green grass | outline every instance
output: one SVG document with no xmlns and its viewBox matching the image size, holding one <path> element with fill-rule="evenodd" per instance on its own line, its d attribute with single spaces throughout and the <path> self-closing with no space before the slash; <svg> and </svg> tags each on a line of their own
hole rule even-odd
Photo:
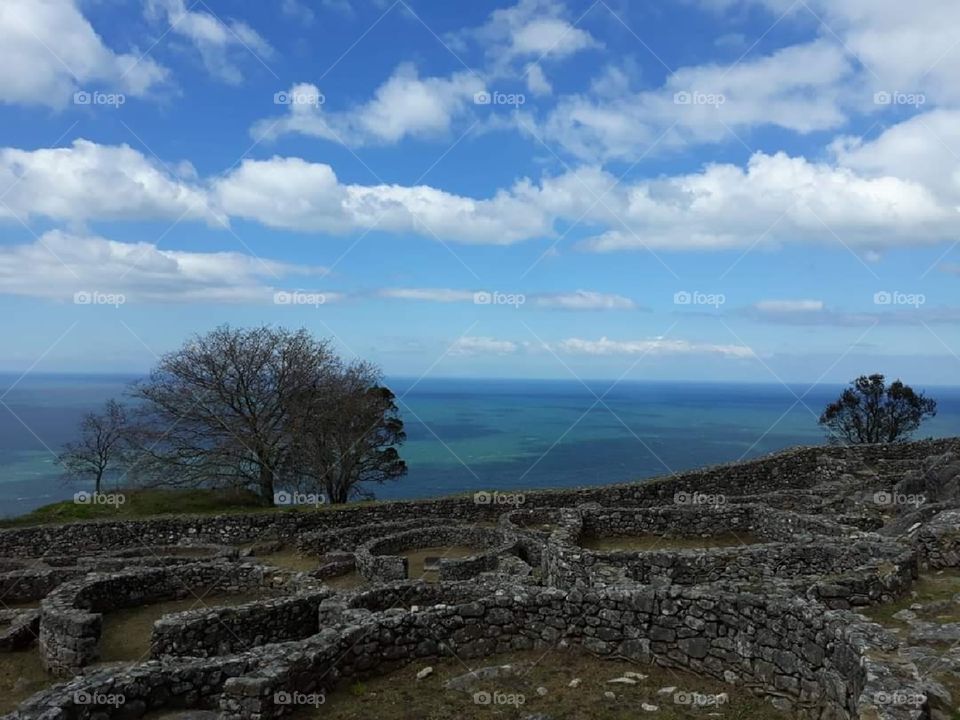
<svg viewBox="0 0 960 720">
<path fill-rule="evenodd" d="M 218 594 L 198 587 L 185 599 L 164 601 L 108 612 L 103 615 L 103 627 L 100 647 L 101 651 L 100 662 L 113 662 L 122 661 L 143 662 L 149 659 L 151 637 L 154 623 L 165 615 L 192 610 L 234 606 L 265 599 L 264 593 L 250 592 L 231 594 Z"/>
<path fill-rule="evenodd" d="M 164 515 L 221 514 L 264 512 L 320 512 L 358 509 L 386 503 L 397 504 L 421 503 L 427 500 L 472 497 L 472 492 L 418 499 L 352 501 L 346 504 L 309 505 L 278 507 L 265 505 L 258 495 L 248 490 L 236 491 L 201 489 L 126 489 L 109 491 L 123 493 L 126 502 L 118 506 L 79 504 L 69 500 L 43 506 L 23 515 L 0 520 L 0 528 L 50 524 L 59 524 L 86 520 L 141 519 Z M 497 527 L 496 522 L 490 522 L 489 527 Z"/>
<path fill-rule="evenodd" d="M 122 493 L 125 501 L 119 506 L 83 504 L 68 500 L 42 506 L 26 514 L 12 518 L 0 519 L 0 528 L 50 524 L 59 524 L 79 521 L 121 519 L 141 519 L 164 515 L 225 514 L 265 512 L 323 512 L 335 510 L 358 509 L 385 502 L 414 503 L 423 500 L 357 501 L 339 505 L 330 504 L 317 506 L 309 505 L 276 507 L 265 505 L 258 495 L 248 490 L 168 489 L 135 489 L 111 490 L 105 494 Z"/>
<path fill-rule="evenodd" d="M 347 504 L 279 508 L 267 505 L 252 491 L 231 491 L 204 489 L 125 489 L 108 491 L 109 493 L 122 492 L 126 501 L 120 506 L 78 504 L 68 500 L 43 506 L 23 515 L 10 518 L 0 518 L 0 528 L 50 524 L 60 524 L 80 521 L 120 519 L 141 519 L 164 515 L 225 514 L 260 512 L 289 512 L 351 510 L 387 503 L 400 505 L 421 503 L 432 500 L 472 499 L 475 493 L 468 491 L 410 499 L 352 501 Z M 607 485 L 611 489 L 643 483 L 649 485 L 668 481 L 672 478 L 654 478 Z M 529 490 L 545 496 L 567 492 L 567 488 Z M 497 527 L 496 522 L 490 522 L 490 527 Z"/>
<path fill-rule="evenodd" d="M 54 678 L 46 673 L 42 665 L 38 651 L 34 648 L 6 653 L 0 653 L 0 714 L 14 711 L 19 703 L 55 682 Z"/>
<path fill-rule="evenodd" d="M 26 514 L 10 518 L 0 518 L 0 528 L 67 523 L 81 521 L 121 519 L 142 519 L 158 516 L 199 514 L 203 515 L 263 512 L 289 512 L 351 510 L 387 503 L 400 505 L 420 503 L 432 500 L 472 499 L 475 493 L 468 491 L 411 499 L 374 500 L 352 501 L 347 504 L 279 508 L 265 505 L 259 496 L 249 490 L 169 489 L 134 489 L 112 490 L 108 493 L 121 492 L 126 501 L 120 506 L 78 504 L 68 500 L 42 506 Z M 535 490 L 546 495 L 567 492 L 565 488 Z M 670 477 L 635 481 L 650 484 L 669 481 Z M 610 484 L 610 488 L 630 486 L 637 483 Z M 490 522 L 489 527 L 497 527 L 497 522 Z"/>
<path fill-rule="evenodd" d="M 951 599 L 955 595 L 960 593 L 960 570 L 948 569 L 943 571 L 921 574 L 911 590 L 917 594 L 908 593 L 894 602 L 873 606 L 862 612 L 872 620 L 892 628 L 906 629 L 909 625 L 893 618 L 894 614 L 911 606 L 915 603 L 927 603 Z M 960 618 L 949 610 L 930 617 L 924 612 L 918 613 L 918 617 L 923 620 L 939 622 L 958 622 Z"/>
<path fill-rule="evenodd" d="M 229 491 L 202 489 L 137 489 L 119 491 L 125 499 L 121 505 L 83 504 L 69 500 L 43 506 L 21 516 L 0 521 L 0 527 L 6 527 L 93 520 L 141 518 L 177 514 L 205 514 L 268 511 L 277 509 L 265 507 L 258 496 L 248 491 Z"/>
</svg>

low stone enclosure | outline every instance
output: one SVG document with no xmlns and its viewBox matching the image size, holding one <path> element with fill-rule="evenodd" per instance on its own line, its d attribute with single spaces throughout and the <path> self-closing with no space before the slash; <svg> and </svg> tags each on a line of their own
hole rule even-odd
<svg viewBox="0 0 960 720">
<path fill-rule="evenodd" d="M 626 582 L 690 585 L 729 581 L 751 586 L 779 579 L 834 608 L 869 605 L 899 595 L 909 588 L 918 571 L 917 552 L 901 544 L 878 538 L 851 538 L 856 532 L 831 521 L 754 504 L 713 506 L 708 510 L 688 506 L 644 509 L 612 509 L 592 507 L 562 512 L 559 527 L 551 535 L 543 553 L 543 565 L 548 584 L 563 588 L 616 585 Z M 626 551 L 595 552 L 579 546 L 582 535 L 614 535 L 650 534 L 664 537 L 666 547 L 640 552 Z M 709 537 L 727 534 L 737 537 L 738 531 L 759 539 L 756 543 L 702 550 L 673 550 L 668 547 L 670 537 Z"/>
<path fill-rule="evenodd" d="M 750 461 L 633 484 L 525 493 L 520 507 L 491 501 L 491 494 L 331 509 L 40 526 L 0 531 L 0 652 L 36 652 L 57 683 L 22 702 L 6 720 L 130 719 L 160 710 L 214 710 L 226 720 L 266 720 L 290 713 L 289 693 L 332 692 L 337 685 L 448 655 L 467 660 L 527 649 L 583 650 L 598 657 L 622 658 L 699 673 L 756 692 L 798 718 L 884 720 L 949 718 L 960 703 L 913 662 L 919 653 L 903 637 L 861 614 L 909 596 L 923 574 L 960 566 L 960 439 L 855 448 L 800 448 Z M 147 661 L 99 666 L 98 649 L 104 613 L 156 602 L 197 596 L 197 608 L 163 616 L 153 624 Z M 246 548 L 256 543 L 293 549 L 318 561 L 315 570 L 300 573 L 272 566 Z M 406 553 L 436 547 L 438 581 L 410 580 Z M 253 590 L 263 598 L 230 607 L 203 598 Z M 364 585 L 348 590 L 327 583 L 329 578 L 355 571 Z M 460 547 L 460 556 L 444 558 L 444 548 Z"/>
<path fill-rule="evenodd" d="M 142 568 L 111 573 L 90 573 L 79 579 L 65 583 L 49 594 L 41 603 L 39 630 L 39 650 L 44 666 L 55 675 L 72 675 L 98 659 L 103 612 L 171 599 L 179 599 L 193 596 L 199 600 L 207 594 L 226 594 L 255 589 L 262 589 L 267 585 L 269 574 L 262 566 L 251 564 L 225 563 L 190 563 L 181 565 Z"/>
<path fill-rule="evenodd" d="M 357 570 L 365 579 L 379 581 L 402 580 L 408 578 L 408 559 L 396 553 L 407 550 L 458 545 L 476 548 L 476 553 L 464 558 L 453 558 L 439 557 L 438 569 L 440 581 L 472 578 L 482 572 L 497 569 L 500 559 L 517 552 L 517 538 L 510 533 L 487 528 L 456 525 L 437 525 L 408 530 L 371 540 L 359 547 L 355 553 Z"/>
</svg>

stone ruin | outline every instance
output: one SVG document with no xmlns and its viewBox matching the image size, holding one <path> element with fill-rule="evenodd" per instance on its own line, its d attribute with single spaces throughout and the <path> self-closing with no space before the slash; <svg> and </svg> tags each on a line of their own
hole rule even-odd
<svg viewBox="0 0 960 720">
<path fill-rule="evenodd" d="M 445 656 L 484 658 L 515 650 L 579 647 L 597 656 L 658 663 L 749 688 L 800 719 L 936 720 L 960 703 L 924 669 L 931 654 L 910 641 L 929 637 L 960 641 L 960 624 L 936 626 L 917 617 L 925 606 L 900 614 L 911 630 L 905 637 L 869 620 L 860 611 L 909 596 L 921 573 L 960 567 L 960 439 L 883 446 L 798 448 L 762 458 L 638 483 L 508 495 L 481 493 L 475 496 L 298 511 L 89 522 L 0 530 L 0 652 L 34 651 L 57 683 L 22 702 L 5 720 L 129 720 L 157 710 L 213 710 L 226 720 L 269 720 L 291 712 L 283 694 L 328 691 L 344 680 L 388 673 L 412 662 Z M 149 654 L 142 662 L 99 664 L 103 613 L 168 600 L 252 591 L 263 598 L 235 606 L 209 606 L 164 616 L 153 624 Z M 470 546 L 471 555 L 438 559 L 435 582 L 408 579 L 407 552 L 442 545 Z M 317 561 L 316 570 L 298 571 L 270 565 L 260 556 L 282 546 Z M 586 538 L 665 537 L 663 545 L 637 549 L 591 549 Z M 698 548 L 669 541 L 724 536 L 743 541 Z M 960 652 L 951 651 L 935 661 L 960 678 Z M 356 588 L 337 584 L 347 576 L 366 582 Z"/>
</svg>

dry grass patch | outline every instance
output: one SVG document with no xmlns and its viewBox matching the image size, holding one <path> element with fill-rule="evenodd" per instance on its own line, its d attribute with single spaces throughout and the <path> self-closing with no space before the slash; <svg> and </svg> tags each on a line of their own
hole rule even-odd
<svg viewBox="0 0 960 720">
<path fill-rule="evenodd" d="M 290 570 L 297 572 L 307 572 L 315 570 L 320 566 L 320 561 L 318 557 L 314 556 L 306 556 L 299 553 L 294 548 L 284 548 L 280 550 L 272 553 L 261 555 L 256 555 L 252 558 L 260 563 L 270 565 L 281 569 Z"/>
<path fill-rule="evenodd" d="M 429 582 L 437 582 L 439 573 L 436 569 L 426 570 L 425 565 L 428 558 L 463 558 L 483 552 L 481 548 L 466 546 L 438 546 L 405 551 L 398 554 L 408 559 L 408 579 L 422 579 Z"/>
<path fill-rule="evenodd" d="M 324 578 L 323 582 L 332 588 L 339 590 L 352 590 L 364 586 L 367 582 L 357 571 L 352 571 L 348 573 L 334 577 Z"/>
<path fill-rule="evenodd" d="M 54 683 L 56 679 L 47 674 L 43 667 L 37 650 L 35 646 L 30 649 L 8 653 L 0 653 L 0 713 L 8 713 L 16 709 L 17 705 L 30 696 Z"/>
<path fill-rule="evenodd" d="M 150 646 L 150 640 L 154 622 L 166 615 L 185 611 L 237 605 L 264 599 L 265 595 L 261 593 L 246 593 L 230 595 L 206 595 L 202 592 L 197 592 L 197 597 L 192 596 L 186 599 L 167 601 L 104 613 L 101 641 L 101 662 L 116 662 L 121 661 L 140 662 L 148 660 Z"/>
<path fill-rule="evenodd" d="M 327 696 L 325 703 L 315 708 L 303 707 L 293 715 L 299 720 L 370 720 L 517 720 L 540 714 L 558 720 L 636 720 L 640 717 L 654 717 L 664 720 L 688 720 L 692 718 L 724 718 L 740 720 L 784 720 L 788 718 L 763 699 L 708 678 L 652 666 L 643 666 L 621 661 L 605 661 L 580 652 L 556 650 L 545 653 L 541 650 L 470 660 L 465 664 L 454 658 L 416 662 L 389 675 L 339 687 Z M 445 689 L 444 682 L 478 668 L 506 663 L 533 666 L 517 675 L 475 682 L 468 692 Z M 648 676 L 631 685 L 608 682 L 627 673 L 640 673 Z M 718 704 L 695 705 L 695 693 L 704 700 L 727 694 Z M 429 664 L 435 671 L 423 680 L 415 679 L 418 671 Z M 547 689 L 544 695 L 537 693 L 540 687 Z M 674 687 L 669 693 L 657 691 Z M 604 695 L 612 691 L 614 699 Z M 658 710 L 644 709 L 645 704 Z M 575 688 L 569 685 L 578 678 Z"/>
</svg>

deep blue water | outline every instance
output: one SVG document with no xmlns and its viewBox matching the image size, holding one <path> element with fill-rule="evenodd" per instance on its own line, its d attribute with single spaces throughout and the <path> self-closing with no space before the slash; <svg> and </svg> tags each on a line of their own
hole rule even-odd
<svg viewBox="0 0 960 720">
<path fill-rule="evenodd" d="M 379 498 L 422 497 L 472 490 L 572 486 L 625 481 L 755 456 L 793 445 L 823 443 L 824 437 L 815 420 L 823 406 L 838 395 L 841 386 L 816 386 L 807 395 L 808 386 L 643 382 L 621 382 L 611 389 L 612 381 L 562 381 L 431 379 L 418 382 L 397 377 L 388 382 L 399 397 L 409 439 L 401 451 L 411 470 L 400 482 L 373 488 Z M 18 514 L 43 504 L 70 497 L 77 488 L 63 483 L 53 457 L 63 443 L 73 438 L 80 416 L 112 396 L 119 396 L 132 376 L 29 375 L 17 382 L 18 376 L 0 375 L 0 515 Z M 939 415 L 923 427 L 920 437 L 960 435 L 960 388 L 927 388 L 927 393 L 939 401 Z M 804 408 L 793 394 L 803 396 Z"/>
</svg>

